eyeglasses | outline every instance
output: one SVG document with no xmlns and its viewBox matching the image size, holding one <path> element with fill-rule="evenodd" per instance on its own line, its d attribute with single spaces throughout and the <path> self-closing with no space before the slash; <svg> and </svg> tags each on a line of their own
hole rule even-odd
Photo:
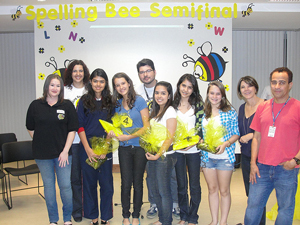
<svg viewBox="0 0 300 225">
<path fill-rule="evenodd" d="M 272 80 L 271 83 L 271 84 L 275 86 L 275 85 L 279 84 L 279 86 L 285 85 L 286 83 L 286 81 L 282 80 L 281 80 L 277 82 L 276 80 Z"/>
<path fill-rule="evenodd" d="M 142 75 L 146 74 L 147 72 L 147 74 L 153 71 L 152 69 L 149 69 L 145 71 L 140 71 L 139 74 Z"/>
</svg>

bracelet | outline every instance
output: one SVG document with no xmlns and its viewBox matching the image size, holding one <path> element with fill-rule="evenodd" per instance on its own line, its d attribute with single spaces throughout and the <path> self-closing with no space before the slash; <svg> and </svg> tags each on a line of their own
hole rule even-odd
<svg viewBox="0 0 300 225">
<path fill-rule="evenodd" d="M 228 140 L 227 141 L 229 142 L 229 146 L 228 144 L 227 147 L 230 147 L 232 143 Z"/>
</svg>

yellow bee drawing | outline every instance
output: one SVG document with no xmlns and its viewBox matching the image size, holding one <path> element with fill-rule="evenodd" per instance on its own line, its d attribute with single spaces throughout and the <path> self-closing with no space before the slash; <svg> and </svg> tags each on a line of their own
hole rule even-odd
<svg viewBox="0 0 300 225">
<path fill-rule="evenodd" d="M 22 13 L 20 9 L 24 7 L 18 6 L 16 12 L 16 13 L 11 15 L 12 20 L 15 21 L 17 18 L 21 18 L 19 17 L 23 14 Z"/>
<path fill-rule="evenodd" d="M 246 11 L 242 11 L 241 14 L 242 12 L 242 17 L 245 17 L 246 15 L 249 16 L 251 12 L 252 13 L 253 12 L 252 7 L 253 6 L 255 5 L 252 3 L 251 2 L 248 6 Z"/>
</svg>

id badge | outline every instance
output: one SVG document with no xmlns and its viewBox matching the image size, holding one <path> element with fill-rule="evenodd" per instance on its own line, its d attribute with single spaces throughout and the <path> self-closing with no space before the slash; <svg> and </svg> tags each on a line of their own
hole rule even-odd
<svg viewBox="0 0 300 225">
<path fill-rule="evenodd" d="M 269 128 L 268 137 L 274 137 L 275 135 L 276 127 L 274 126 L 270 126 Z"/>
</svg>

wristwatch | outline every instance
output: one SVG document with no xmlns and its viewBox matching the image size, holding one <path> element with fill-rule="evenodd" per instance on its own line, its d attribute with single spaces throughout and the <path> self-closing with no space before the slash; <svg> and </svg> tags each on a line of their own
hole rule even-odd
<svg viewBox="0 0 300 225">
<path fill-rule="evenodd" d="M 293 158 L 298 166 L 299 164 L 300 166 L 300 159 L 299 159 L 295 157 Z"/>
</svg>

